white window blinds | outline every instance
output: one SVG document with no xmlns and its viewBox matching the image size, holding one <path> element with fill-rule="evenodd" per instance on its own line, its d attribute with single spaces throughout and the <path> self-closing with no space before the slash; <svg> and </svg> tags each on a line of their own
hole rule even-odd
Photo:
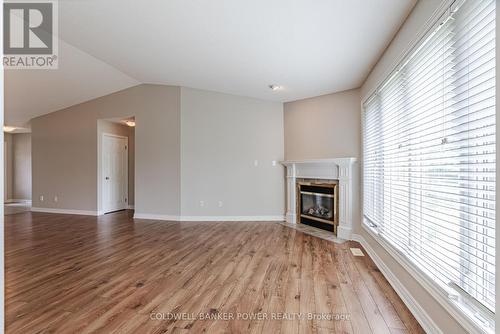
<svg viewBox="0 0 500 334">
<path fill-rule="evenodd" d="M 447 292 L 454 291 L 487 313 L 495 311 L 495 65 L 495 0 L 468 0 L 455 3 L 440 21 L 438 26 L 409 54 L 396 70 L 365 103 L 363 139 L 363 189 L 364 197 L 363 206 L 365 221 L 377 230 L 382 237 Z"/>
</svg>

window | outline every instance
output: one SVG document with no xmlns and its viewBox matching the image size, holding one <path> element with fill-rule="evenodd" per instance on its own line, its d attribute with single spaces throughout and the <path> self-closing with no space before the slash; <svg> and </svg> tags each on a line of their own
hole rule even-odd
<svg viewBox="0 0 500 334">
<path fill-rule="evenodd" d="M 367 101 L 364 105 L 363 152 L 363 211 L 365 223 L 377 231 L 380 237 L 407 259 L 447 295 L 451 296 L 450 301 L 482 327 L 489 326 L 492 331 L 495 308 L 495 152 L 495 0 L 490 0 L 455 1 L 436 25 Z"/>
</svg>

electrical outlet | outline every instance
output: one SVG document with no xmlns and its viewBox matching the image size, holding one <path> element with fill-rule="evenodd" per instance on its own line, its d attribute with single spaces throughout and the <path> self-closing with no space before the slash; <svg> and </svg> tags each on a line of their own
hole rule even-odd
<svg viewBox="0 0 500 334">
<path fill-rule="evenodd" d="M 222 201 L 218 201 L 218 205 L 219 209 L 221 207 L 223 207 L 223 202 Z"/>
<path fill-rule="evenodd" d="M 40 194 L 39 199 L 42 203 L 44 200 L 44 196 L 42 195 L 41 196 Z"/>
<path fill-rule="evenodd" d="M 277 161 L 275 160 L 272 161 L 272 166 L 276 166 L 277 165 Z"/>
<path fill-rule="evenodd" d="M 205 206 L 205 202 L 203 200 L 199 201 L 199 203 L 200 207 L 204 207 Z"/>
<path fill-rule="evenodd" d="M 258 160 L 254 160 L 254 166 L 257 167 L 259 163 L 259 161 Z"/>
<path fill-rule="evenodd" d="M 58 196 L 56 196 L 58 195 L 54 196 L 54 202 L 58 202 Z"/>
</svg>

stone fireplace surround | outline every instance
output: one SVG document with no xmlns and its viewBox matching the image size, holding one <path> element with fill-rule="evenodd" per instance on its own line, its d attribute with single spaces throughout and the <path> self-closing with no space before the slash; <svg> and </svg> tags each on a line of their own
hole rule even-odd
<svg viewBox="0 0 500 334">
<path fill-rule="evenodd" d="M 320 159 L 308 160 L 293 160 L 280 162 L 286 167 L 287 188 L 286 205 L 287 203 L 286 216 L 286 222 L 292 224 L 297 224 L 296 203 L 297 203 L 296 184 L 298 179 L 329 180 L 338 180 L 339 184 L 338 188 L 339 210 L 339 222 L 337 234 L 338 238 L 347 240 L 351 239 L 352 230 L 353 208 L 353 169 L 356 158 L 350 157 L 345 158 Z"/>
</svg>

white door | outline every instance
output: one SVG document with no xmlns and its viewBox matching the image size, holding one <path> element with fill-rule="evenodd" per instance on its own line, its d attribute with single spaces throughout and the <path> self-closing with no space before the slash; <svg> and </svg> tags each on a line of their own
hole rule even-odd
<svg viewBox="0 0 500 334">
<path fill-rule="evenodd" d="M 126 209 L 128 201 L 128 138 L 104 134 L 102 141 L 102 185 L 103 211 L 106 213 Z"/>
</svg>

